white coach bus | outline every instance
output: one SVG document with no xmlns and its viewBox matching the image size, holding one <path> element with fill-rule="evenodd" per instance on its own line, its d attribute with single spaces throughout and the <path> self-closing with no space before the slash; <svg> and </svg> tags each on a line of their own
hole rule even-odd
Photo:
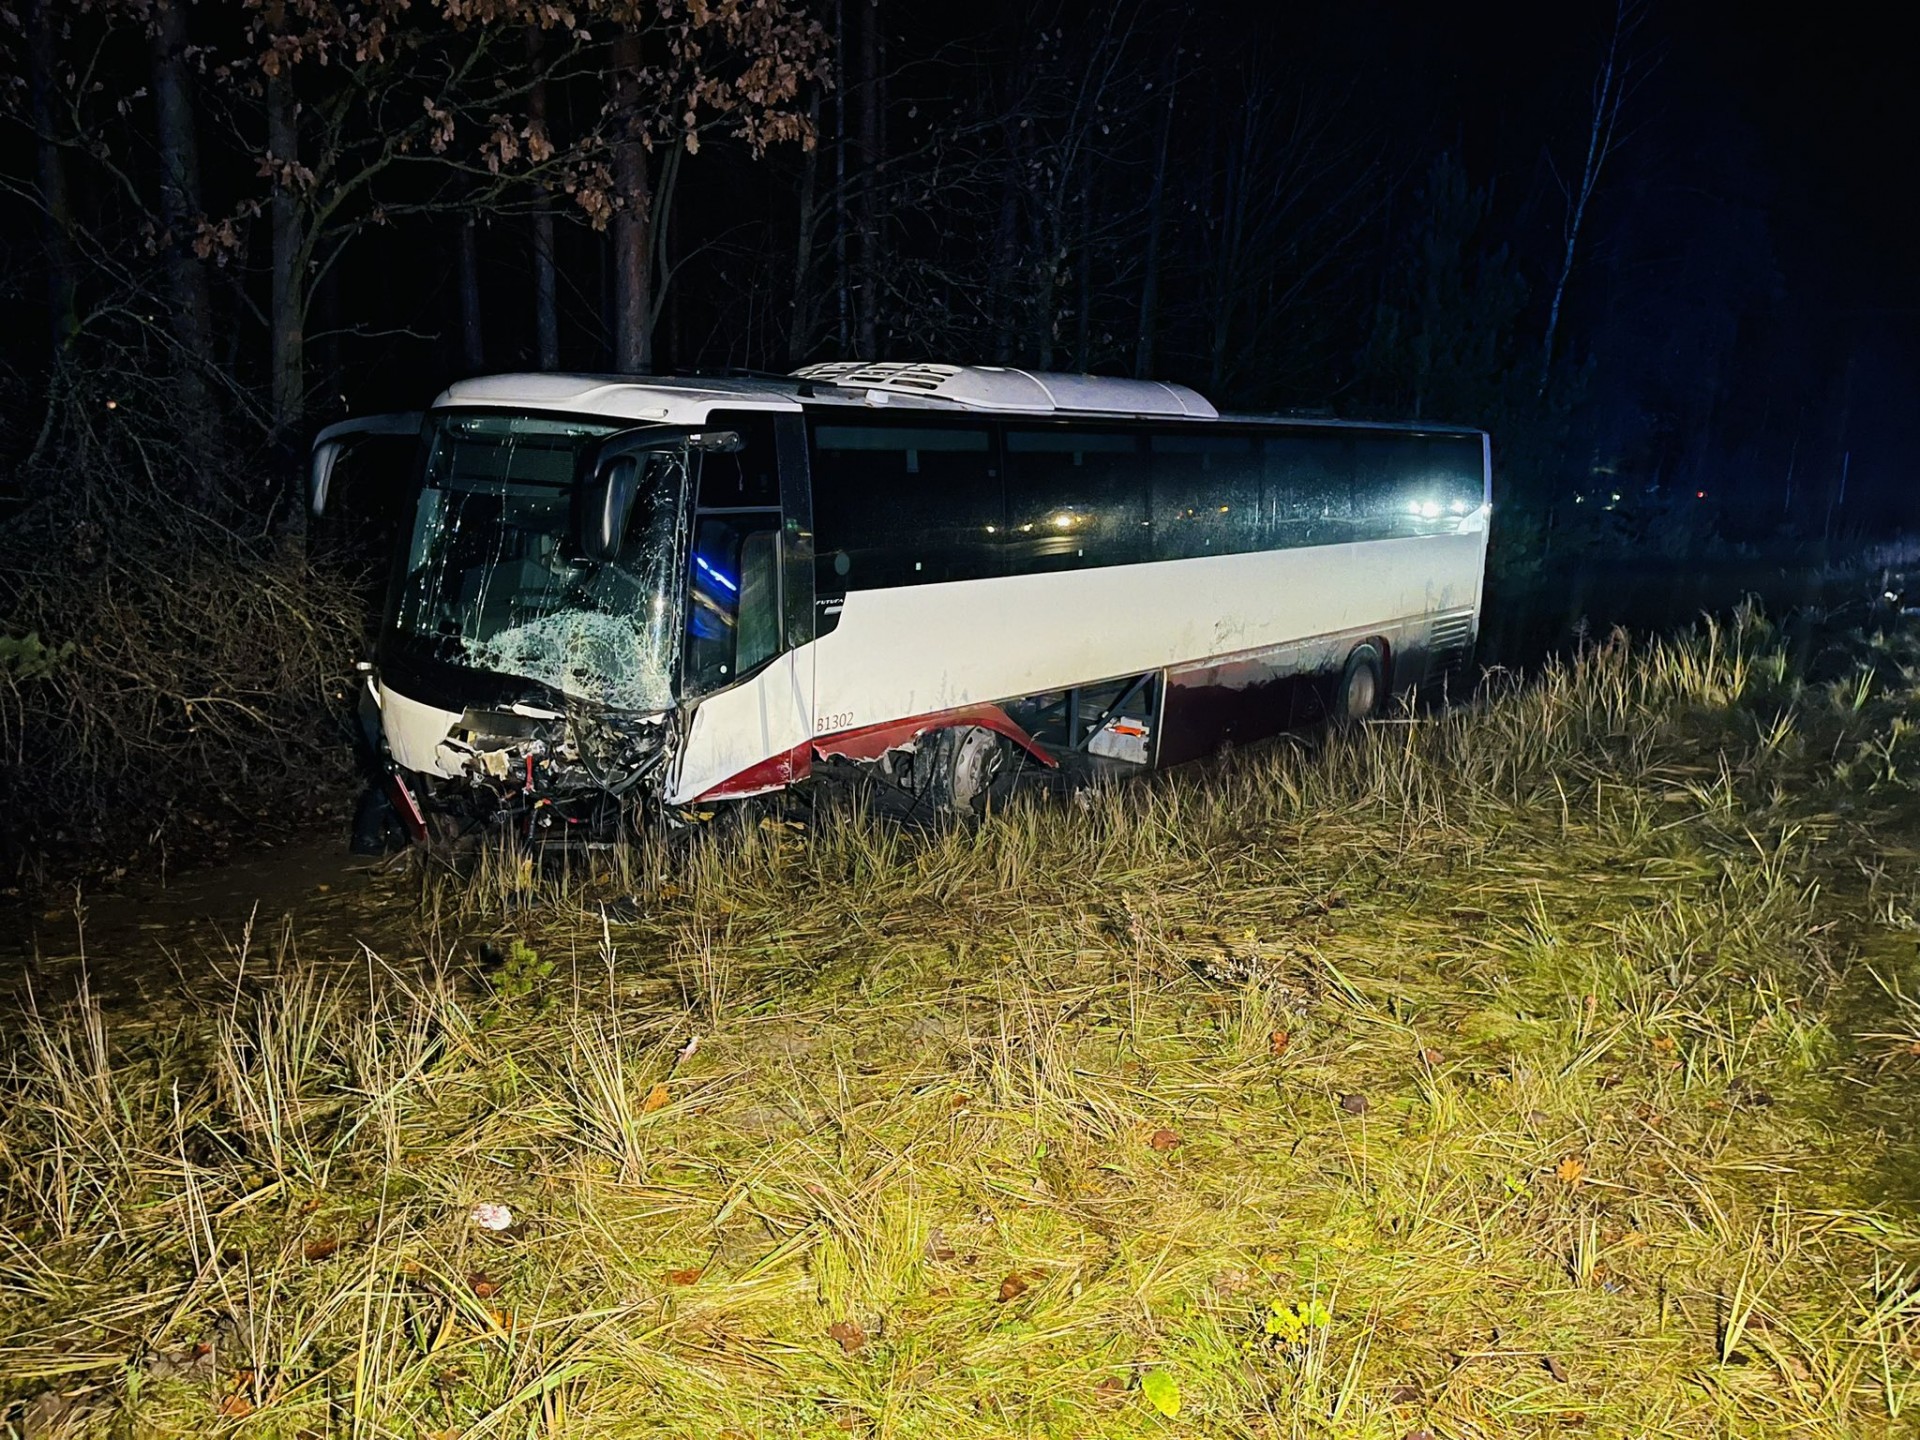
<svg viewBox="0 0 1920 1440">
<path fill-rule="evenodd" d="M 871 765 L 939 809 L 973 811 L 1009 762 L 1096 767 L 1168 765 L 1317 719 L 1363 719 L 1396 695 L 1462 678 L 1478 627 L 1490 509 L 1488 437 L 1476 430 L 1227 416 L 1183 386 L 987 367 L 843 363 L 813 366 L 786 380 L 649 379 L 522 374 L 459 382 L 423 416 L 374 417 L 330 427 L 315 441 L 310 482 L 317 514 L 342 451 L 366 434 L 420 433 L 417 491 L 367 683 L 402 814 L 417 834 L 429 806 L 518 820 L 534 831 L 648 797 L 677 807 L 769 792 L 801 782 L 823 761 Z"/>
</svg>

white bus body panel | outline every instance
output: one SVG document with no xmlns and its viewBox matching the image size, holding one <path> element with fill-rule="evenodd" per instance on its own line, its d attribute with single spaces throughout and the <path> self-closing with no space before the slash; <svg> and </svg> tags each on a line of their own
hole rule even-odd
<svg viewBox="0 0 1920 1440">
<path fill-rule="evenodd" d="M 1423 642 L 1429 616 L 1479 608 L 1487 538 L 1485 509 L 1464 519 L 1458 533 L 924 585 L 848 594 L 836 629 L 745 683 L 700 704 L 669 799 L 684 804 L 809 742 L 846 731 L 1110 679 L 1294 646 L 1311 657 L 1313 640 L 1374 636 Z M 769 770 L 754 788 L 775 789 L 781 783 Z"/>
<path fill-rule="evenodd" d="M 668 789 L 668 803 L 684 805 L 737 777 L 750 777 L 728 793 L 737 797 L 781 788 L 794 777 L 769 763 L 783 760 L 812 739 L 812 713 L 814 646 L 807 645 L 783 654 L 745 682 L 704 700 L 695 710 L 687 739 Z"/>
<path fill-rule="evenodd" d="M 464 757 L 443 745 L 464 712 L 445 710 L 417 701 L 382 684 L 373 689 L 388 749 L 396 763 L 409 771 L 449 778 L 463 774 Z"/>
<path fill-rule="evenodd" d="M 1486 535 L 1475 533 L 1357 543 L 849 593 L 837 628 L 815 644 L 815 707 L 822 734 L 1254 651 L 1317 637 L 1384 629 L 1442 611 L 1473 608 L 1478 602 Z"/>
</svg>

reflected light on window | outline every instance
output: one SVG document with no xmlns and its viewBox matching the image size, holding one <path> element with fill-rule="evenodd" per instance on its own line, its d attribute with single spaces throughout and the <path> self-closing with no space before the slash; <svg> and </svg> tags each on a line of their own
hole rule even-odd
<svg viewBox="0 0 1920 1440">
<path fill-rule="evenodd" d="M 738 593 L 738 587 L 736 583 L 703 558 L 696 555 L 694 559 L 696 565 L 717 583 L 732 593 Z"/>
</svg>

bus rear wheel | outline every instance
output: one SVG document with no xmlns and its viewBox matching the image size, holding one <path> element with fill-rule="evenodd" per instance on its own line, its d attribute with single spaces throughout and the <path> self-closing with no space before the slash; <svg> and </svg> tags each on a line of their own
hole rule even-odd
<svg viewBox="0 0 1920 1440">
<path fill-rule="evenodd" d="M 1370 642 L 1355 647 L 1347 658 L 1332 706 L 1332 718 L 1335 725 L 1343 727 L 1358 724 L 1370 718 L 1380 710 L 1385 694 L 1383 659 L 1377 647 Z"/>
<path fill-rule="evenodd" d="M 1006 742 L 997 732 L 983 727 L 971 726 L 942 730 L 922 743 L 932 750 L 927 796 L 942 813 L 959 818 L 975 818 L 985 813 L 992 786 L 1005 766 Z"/>
</svg>

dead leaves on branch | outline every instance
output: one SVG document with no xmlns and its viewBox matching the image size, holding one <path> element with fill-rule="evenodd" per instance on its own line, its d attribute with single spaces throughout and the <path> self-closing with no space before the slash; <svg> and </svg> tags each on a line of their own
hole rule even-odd
<svg viewBox="0 0 1920 1440">
<path fill-rule="evenodd" d="M 241 197 L 225 217 L 199 217 L 193 244 L 202 259 L 228 256 L 270 195 L 294 196 L 320 216 L 332 214 L 343 196 L 363 192 L 375 213 L 395 202 L 366 188 L 399 156 L 430 157 L 568 197 L 597 230 L 622 210 L 651 204 L 650 188 L 631 195 L 615 182 L 612 158 L 621 145 L 677 146 L 694 155 L 712 133 L 742 142 L 756 159 L 779 144 L 813 147 L 816 135 L 802 99 L 809 86 L 829 80 L 830 36 L 796 0 L 586 0 L 565 6 L 530 0 L 306 0 L 298 6 L 237 0 L 244 23 L 227 43 L 201 46 L 193 56 L 201 83 L 235 119 L 235 138 L 254 153 L 260 194 Z M 280 86 L 297 80 L 300 94 L 299 138 L 289 155 L 262 148 L 257 113 Z M 604 103 L 579 109 L 580 122 L 556 136 L 530 101 L 538 85 L 600 84 Z M 148 7 L 140 0 L 112 0 L 107 11 L 145 27 Z M 622 38 L 638 63 L 610 66 L 607 46 Z M 369 117 L 366 125 L 323 123 L 334 112 Z M 358 224 L 365 217 L 342 212 L 333 223 Z M 535 47 L 524 43 L 529 30 L 550 38 Z"/>
</svg>

